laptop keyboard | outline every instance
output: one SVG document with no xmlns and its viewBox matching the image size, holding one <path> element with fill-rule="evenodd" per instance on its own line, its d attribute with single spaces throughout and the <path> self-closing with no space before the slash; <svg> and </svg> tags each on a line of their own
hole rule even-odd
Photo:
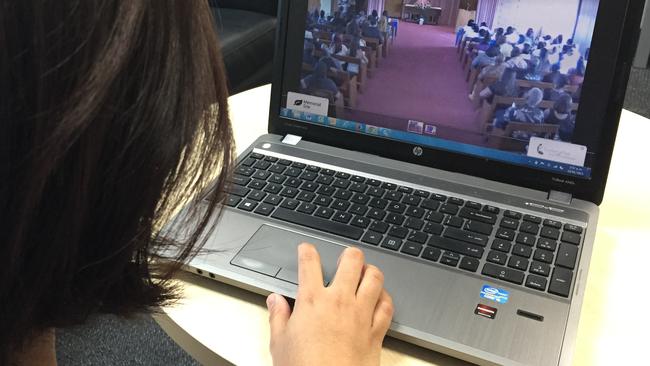
<svg viewBox="0 0 650 366">
<path fill-rule="evenodd" d="M 341 236 L 371 246 L 474 273 L 563 297 L 569 297 L 575 267 L 584 229 L 577 226 L 462 199 L 337 171 L 251 152 L 237 167 L 227 187 L 227 206 Z"/>
</svg>

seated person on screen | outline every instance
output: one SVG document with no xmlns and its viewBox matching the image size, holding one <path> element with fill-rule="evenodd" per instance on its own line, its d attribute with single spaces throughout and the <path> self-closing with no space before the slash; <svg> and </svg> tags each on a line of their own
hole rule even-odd
<svg viewBox="0 0 650 366">
<path fill-rule="evenodd" d="M 510 58 L 513 50 L 513 46 L 510 44 L 506 42 L 506 37 L 504 36 L 500 36 L 496 41 L 497 46 L 501 47 L 500 48 L 501 53 L 508 59 Z"/>
<path fill-rule="evenodd" d="M 528 64 L 524 56 L 521 51 L 518 47 L 514 47 L 511 53 L 511 58 L 505 63 L 510 67 L 517 70 L 520 74 L 528 69 Z"/>
<path fill-rule="evenodd" d="M 311 92 L 318 91 L 324 91 L 333 96 L 334 100 L 330 101 L 337 101 L 341 96 L 336 83 L 328 77 L 328 72 L 330 68 L 325 59 L 327 58 L 322 58 L 317 64 L 312 74 L 304 78 L 301 82 L 303 89 Z"/>
<path fill-rule="evenodd" d="M 515 103 L 505 111 L 501 118 L 495 118 L 494 127 L 503 129 L 507 126 L 509 122 L 517 122 L 537 124 L 544 124 L 545 115 L 543 111 L 538 107 L 543 99 L 543 92 L 538 88 L 533 88 L 524 94 L 525 101 L 526 100 L 524 105 L 520 107 L 515 105 Z"/>
<path fill-rule="evenodd" d="M 510 26 L 508 26 L 505 34 L 507 43 L 513 44 L 513 45 L 518 43 L 519 41 L 519 34 L 514 27 Z"/>
<path fill-rule="evenodd" d="M 383 42 L 383 37 L 378 28 L 377 21 L 376 19 L 372 18 L 372 16 L 369 16 L 367 22 L 364 23 L 362 27 L 362 32 L 363 36 L 377 39 L 381 45 Z"/>
<path fill-rule="evenodd" d="M 469 96 L 469 99 L 474 102 L 477 102 L 477 97 L 483 87 L 485 87 L 486 80 L 499 80 L 502 76 L 507 67 L 505 63 L 505 58 L 501 53 L 497 53 L 494 64 L 483 67 L 477 78 L 478 82 L 475 83 L 472 92 Z"/>
<path fill-rule="evenodd" d="M 546 111 L 545 114 L 545 123 L 550 124 L 559 125 L 559 136 L 560 140 L 567 142 L 571 141 L 575 127 L 575 116 L 572 112 L 572 106 L 573 102 L 572 98 L 568 93 L 563 93 L 554 104 L 553 108 Z"/>
<path fill-rule="evenodd" d="M 368 60 L 366 56 L 365 51 L 359 49 L 359 38 L 357 37 L 353 37 L 350 45 L 349 56 L 354 58 L 358 58 L 364 64 L 368 64 Z"/>
<path fill-rule="evenodd" d="M 494 46 L 489 48 L 484 52 L 479 52 L 478 56 L 473 60 L 471 66 L 475 69 L 481 69 L 486 66 L 494 64 L 497 56 L 500 55 L 500 51 L 498 47 Z"/>
<path fill-rule="evenodd" d="M 561 74 L 557 74 L 552 81 L 553 85 L 553 89 L 546 89 L 544 93 L 544 100 L 555 101 L 559 100 L 560 95 L 565 94 L 565 88 L 568 82 L 568 78 Z"/>
<path fill-rule="evenodd" d="M 519 96 L 519 88 L 517 84 L 517 79 L 516 77 L 517 73 L 515 69 L 510 68 L 506 67 L 500 79 L 495 83 L 489 86 L 482 90 L 479 94 L 481 100 L 487 100 L 488 102 L 492 102 L 494 95 L 502 96 L 507 97 L 513 97 L 515 98 Z"/>
</svg>

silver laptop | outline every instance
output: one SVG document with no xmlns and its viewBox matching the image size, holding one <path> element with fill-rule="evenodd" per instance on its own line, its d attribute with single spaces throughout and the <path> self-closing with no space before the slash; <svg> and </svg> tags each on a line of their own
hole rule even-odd
<svg viewBox="0 0 650 366">
<path fill-rule="evenodd" d="M 324 9 L 333 22 L 320 25 L 305 15 L 314 10 L 304 1 L 281 1 L 268 135 L 261 136 L 239 158 L 220 220 L 206 245 L 210 254 L 197 256 L 185 269 L 262 295 L 273 291 L 293 298 L 297 290 L 296 246 L 303 241 L 313 243 L 321 253 L 326 283 L 335 275 L 337 257 L 345 246 L 358 246 L 385 274 L 385 286 L 394 298 L 396 310 L 389 336 L 479 364 L 567 365 L 571 362 L 601 202 L 642 12 L 643 1 L 584 0 L 496 2 L 493 8 L 479 7 L 477 25 L 455 28 L 456 10 L 443 9 L 438 26 L 403 22 L 384 31 L 382 39 L 365 36 L 364 19 L 356 19 L 352 8 L 340 13 Z M 348 53 L 352 49 L 364 53 L 367 63 L 358 55 Z M 504 66 L 497 65 L 498 54 L 506 56 Z"/>
</svg>

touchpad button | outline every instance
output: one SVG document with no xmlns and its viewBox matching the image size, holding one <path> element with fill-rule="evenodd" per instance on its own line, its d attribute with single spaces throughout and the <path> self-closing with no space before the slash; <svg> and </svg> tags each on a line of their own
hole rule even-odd
<svg viewBox="0 0 650 366">
<path fill-rule="evenodd" d="M 327 285 L 333 278 L 336 271 L 338 258 L 345 246 L 311 236 L 271 226 L 265 224 L 257 231 L 232 260 L 230 264 L 296 284 L 298 280 L 297 246 L 302 243 L 309 243 L 314 245 L 318 251 L 320 256 L 323 270 L 324 284 Z"/>
</svg>

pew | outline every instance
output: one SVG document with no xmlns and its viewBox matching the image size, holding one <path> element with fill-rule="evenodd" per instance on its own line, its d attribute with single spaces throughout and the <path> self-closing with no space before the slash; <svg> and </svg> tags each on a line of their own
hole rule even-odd
<svg viewBox="0 0 650 366">
<path fill-rule="evenodd" d="M 330 78 L 337 84 L 339 90 L 343 96 L 345 105 L 350 108 L 356 108 L 357 102 L 357 75 L 350 75 L 348 72 L 339 70 L 333 70 L 330 68 L 327 75 Z M 303 62 L 302 70 L 309 73 L 313 72 L 314 66 Z"/>
<path fill-rule="evenodd" d="M 504 107 L 510 106 L 514 103 L 517 106 L 523 106 L 526 102 L 526 98 L 521 98 L 507 97 L 495 95 L 492 102 L 484 101 L 483 106 L 479 114 L 479 125 L 484 133 L 487 132 L 489 126 L 491 126 L 494 119 L 494 115 L 499 105 Z M 548 109 L 553 109 L 555 102 L 546 100 L 543 100 L 538 107 L 543 110 Z M 578 110 L 579 104 L 574 102 L 571 107 L 571 111 L 575 112 Z"/>
<path fill-rule="evenodd" d="M 559 133 L 559 125 L 547 124 L 538 124 L 515 122 L 509 122 L 505 129 L 506 130 L 495 129 L 487 136 L 488 144 L 490 147 L 501 150 L 519 152 L 524 153 L 529 142 L 529 140 L 523 140 L 512 138 L 512 134 L 516 131 L 521 131 L 531 135 L 543 136 L 547 138 L 552 138 Z"/>
</svg>

